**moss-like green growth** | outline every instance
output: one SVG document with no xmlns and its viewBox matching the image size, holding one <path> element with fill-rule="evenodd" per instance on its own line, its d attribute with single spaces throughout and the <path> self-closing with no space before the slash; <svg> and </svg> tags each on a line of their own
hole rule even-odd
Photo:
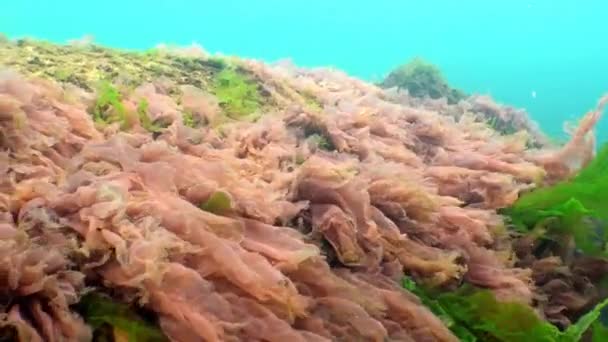
<svg viewBox="0 0 608 342">
<path fill-rule="evenodd" d="M 323 107 L 322 104 L 314 95 L 307 92 L 300 92 L 300 95 L 304 98 L 306 105 L 309 109 L 313 111 L 318 112 L 322 111 Z"/>
<path fill-rule="evenodd" d="M 184 125 L 188 127 L 195 128 L 196 126 L 196 121 L 192 112 L 190 111 L 184 111 L 182 114 L 182 120 Z"/>
<path fill-rule="evenodd" d="M 216 124 L 236 120 L 256 120 L 259 108 L 274 105 L 272 93 L 264 91 L 259 85 L 263 82 L 247 71 L 245 66 L 237 60 L 221 57 L 206 57 L 182 55 L 171 50 L 155 49 L 139 52 L 102 47 L 93 44 L 81 45 L 61 45 L 28 39 L 22 39 L 12 43 L 0 44 L 0 64 L 14 69 L 24 74 L 73 84 L 88 91 L 97 90 L 101 81 L 131 89 L 150 82 L 160 81 L 167 86 L 167 94 L 179 103 L 181 95 L 180 85 L 190 85 L 216 95 L 221 103 L 224 115 L 218 116 Z M 314 100 L 309 100 L 311 107 L 315 107 Z"/>
<path fill-rule="evenodd" d="M 59 68 L 55 70 L 53 75 L 57 81 L 64 82 L 65 82 L 71 77 L 72 73 L 69 69 L 65 68 Z"/>
<path fill-rule="evenodd" d="M 87 323 L 93 328 L 94 334 L 94 340 L 101 341 L 116 341 L 120 338 L 125 338 L 130 342 L 160 342 L 169 341 L 159 328 L 143 319 L 133 310 L 128 306 L 124 304 L 115 302 L 109 297 L 96 293 L 91 293 L 82 298 L 80 302 L 77 306 L 79 311 Z"/>
<path fill-rule="evenodd" d="M 514 126 L 512 122 L 508 121 L 504 121 L 495 116 L 491 116 L 486 122 L 487 125 L 493 130 L 497 132 L 502 135 L 510 135 L 515 134 L 518 130 Z"/>
<path fill-rule="evenodd" d="M 428 97 L 435 99 L 446 97 L 450 104 L 456 103 L 467 96 L 462 91 L 450 87 L 439 69 L 434 65 L 427 62 L 420 58 L 414 58 L 412 61 L 392 71 L 379 86 L 386 88 L 397 87 L 407 89 L 410 95 L 421 98 Z"/>
<path fill-rule="evenodd" d="M 608 240 L 608 143 L 599 152 L 595 159 L 572 179 L 549 187 L 537 189 L 521 196 L 515 204 L 509 208 L 502 210 L 503 214 L 508 216 L 515 228 L 523 231 L 542 230 L 550 234 L 571 236 L 574 240 L 577 247 L 587 254 L 594 255 L 608 256 L 608 252 L 606 244 Z"/>
<path fill-rule="evenodd" d="M 320 149 L 328 151 L 335 151 L 336 147 L 331 140 L 328 135 L 326 131 L 323 127 L 319 127 L 314 125 L 309 125 L 311 126 L 304 127 L 304 136 L 307 138 L 308 142 Z"/>
<path fill-rule="evenodd" d="M 223 191 L 216 191 L 211 195 L 209 199 L 200 205 L 200 207 L 202 210 L 216 214 L 220 214 L 225 213 L 230 210 L 231 210 L 232 206 L 232 202 L 231 198 L 229 194 Z"/>
<path fill-rule="evenodd" d="M 219 70 L 221 70 L 228 67 L 228 66 L 227 62 L 223 59 L 219 57 L 210 57 L 204 62 L 208 65 Z"/>
<path fill-rule="evenodd" d="M 103 126 L 110 123 L 119 122 L 121 123 L 121 128 L 126 128 L 127 122 L 127 115 L 126 110 L 122 102 L 122 96 L 118 89 L 116 88 L 110 83 L 106 81 L 101 81 L 98 91 L 98 96 L 93 108 L 93 118 L 96 123 Z"/>
<path fill-rule="evenodd" d="M 213 76 L 217 71 L 217 61 L 210 61 L 200 58 L 175 56 L 169 53 L 163 53 L 155 49 L 142 52 L 127 51 L 102 47 L 95 45 L 61 45 L 27 39 L 21 39 L 12 44 L 0 44 L 0 64 L 6 65 L 26 74 L 44 77 L 64 82 L 72 83 L 86 90 L 94 90 L 99 81 L 106 80 L 112 83 L 135 87 L 162 77 L 170 80 L 176 84 L 190 84 L 202 89 L 208 88 Z"/>
<path fill-rule="evenodd" d="M 308 138 L 311 143 L 320 149 L 328 151 L 332 151 L 335 150 L 335 146 L 333 144 L 329 139 L 322 135 L 317 133 L 313 133 L 315 134 L 311 134 Z"/>
<path fill-rule="evenodd" d="M 608 305 L 608 298 L 579 319 L 577 323 L 570 326 L 565 331 L 561 331 L 555 326 L 543 320 L 527 305 L 517 302 L 508 302 L 498 301 L 490 290 L 476 288 L 469 286 L 464 286 L 454 292 L 437 293 L 421 288 L 409 278 L 405 278 L 402 286 L 419 297 L 424 305 L 443 321 L 446 326 L 463 342 L 481 342 L 485 341 L 500 342 L 579 342 L 585 333 L 593 326 L 594 334 L 601 334 L 605 332 L 598 320 L 601 310 Z"/>
<path fill-rule="evenodd" d="M 240 72 L 231 68 L 225 68 L 215 76 L 211 91 L 218 99 L 220 105 L 228 117 L 235 119 L 242 119 L 254 113 L 261 108 L 263 100 L 256 84 L 248 79 Z"/>
<path fill-rule="evenodd" d="M 158 123 L 151 121 L 148 114 L 148 109 L 149 105 L 147 99 L 141 99 L 138 104 L 137 111 L 141 126 L 148 131 L 152 133 L 159 133 L 165 128 Z"/>
<path fill-rule="evenodd" d="M 306 157 L 300 153 L 296 153 L 294 160 L 294 163 L 299 166 L 305 163 L 306 159 Z"/>
</svg>

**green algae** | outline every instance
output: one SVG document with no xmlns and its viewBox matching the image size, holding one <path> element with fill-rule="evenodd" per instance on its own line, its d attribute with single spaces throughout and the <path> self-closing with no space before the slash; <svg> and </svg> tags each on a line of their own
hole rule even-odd
<svg viewBox="0 0 608 342">
<path fill-rule="evenodd" d="M 309 135 L 308 139 L 312 144 L 323 150 L 327 151 L 331 151 L 335 150 L 335 147 L 331 141 L 326 137 L 321 134 L 317 133 L 316 133 Z"/>
<path fill-rule="evenodd" d="M 385 88 L 397 87 L 407 89 L 410 95 L 420 98 L 429 97 L 433 99 L 446 98 L 450 104 L 456 103 L 467 96 L 462 91 L 450 87 L 438 67 L 418 57 L 392 71 L 383 81 L 380 85 Z"/>
<path fill-rule="evenodd" d="M 106 81 L 101 81 L 98 91 L 98 95 L 93 108 L 93 118 L 96 124 L 104 126 L 110 123 L 120 122 L 122 129 L 126 128 L 127 122 L 127 113 L 122 101 L 122 96 L 118 89 L 110 83 Z"/>
<path fill-rule="evenodd" d="M 314 95 L 310 93 L 305 91 L 301 91 L 300 94 L 304 99 L 305 103 L 308 108 L 309 109 L 315 112 L 321 112 L 323 108 L 322 104 Z"/>
<path fill-rule="evenodd" d="M 220 106 L 228 117 L 235 119 L 242 119 L 258 111 L 261 107 L 263 102 L 262 97 L 258 89 L 257 84 L 248 79 L 240 72 L 232 68 L 225 68 L 215 76 L 214 82 L 212 84 L 211 91 L 218 99 Z"/>
<path fill-rule="evenodd" d="M 335 151 L 336 147 L 327 133 L 325 128 L 314 125 L 310 125 L 304 128 L 304 135 L 311 144 L 323 150 L 328 151 Z"/>
<path fill-rule="evenodd" d="M 0 43 L 0 65 L 14 69 L 28 76 L 40 77 L 64 83 L 72 84 L 90 92 L 99 89 L 99 82 L 108 82 L 126 89 L 133 89 L 143 84 L 158 81 L 167 86 L 167 94 L 179 103 L 181 95 L 180 85 L 190 85 L 217 96 L 223 114 L 216 118 L 217 124 L 238 120 L 257 120 L 265 109 L 276 108 L 277 104 L 272 94 L 264 90 L 261 85 L 265 82 L 255 77 L 239 59 L 227 57 L 186 56 L 166 49 L 155 48 L 144 51 L 130 51 L 104 47 L 92 44 L 74 45 L 62 45 L 30 39 L 22 39 L 12 42 Z M 320 111 L 322 106 L 314 96 L 305 93 L 301 95 L 310 110 Z"/>
<path fill-rule="evenodd" d="M 412 279 L 405 277 L 402 283 L 403 287 L 419 297 L 422 303 L 427 307 L 463 342 L 579 342 L 586 332 L 591 329 L 594 336 L 606 336 L 606 330 L 599 320 L 601 310 L 608 305 L 608 298 L 600 303 L 564 331 L 560 331 L 557 327 L 541 319 L 532 308 L 522 303 L 513 301 L 498 301 L 491 290 L 481 289 L 466 285 L 454 291 L 440 293 L 420 287 Z"/>
<path fill-rule="evenodd" d="M 228 63 L 223 59 L 218 57 L 211 57 L 206 60 L 206 64 L 210 66 L 211 67 L 221 70 L 227 67 L 228 67 Z"/>
<path fill-rule="evenodd" d="M 196 126 L 196 121 L 194 115 L 191 111 L 184 111 L 182 114 L 182 120 L 184 125 L 191 128 L 195 128 Z"/>
<path fill-rule="evenodd" d="M 502 135 L 511 135 L 517 133 L 518 129 L 514 127 L 513 123 L 508 121 L 504 121 L 496 116 L 493 116 L 488 119 L 487 119 L 486 123 L 488 127 Z"/>
<path fill-rule="evenodd" d="M 149 104 L 146 99 L 141 99 L 138 104 L 137 108 L 137 112 L 141 126 L 148 131 L 152 133 L 160 133 L 166 126 L 160 124 L 156 122 L 152 122 L 148 114 L 148 110 Z"/>
<path fill-rule="evenodd" d="M 216 214 L 220 214 L 224 213 L 228 211 L 232 208 L 232 202 L 231 198 L 229 194 L 223 191 L 216 191 L 211 195 L 209 199 L 200 205 L 200 207 L 202 210 Z"/>
<path fill-rule="evenodd" d="M 0 49 L 0 64 L 10 67 L 27 74 L 51 79 L 59 81 L 72 83 L 86 90 L 92 91 L 98 82 L 103 80 L 135 87 L 158 78 L 166 78 L 177 84 L 190 84 L 203 89 L 207 87 L 221 63 L 216 60 L 209 62 L 202 58 L 174 56 L 168 53 L 153 51 L 138 52 L 134 51 L 125 51 L 93 45 L 80 46 L 52 44 L 48 42 L 22 39 L 13 43 L 1 44 Z"/>
<path fill-rule="evenodd" d="M 82 298 L 77 306 L 81 314 L 85 320 L 94 330 L 94 341 L 111 341 L 115 340 L 116 336 L 125 336 L 129 342 L 159 342 L 169 341 L 168 339 L 157 326 L 143 319 L 131 308 L 125 304 L 117 302 L 106 296 L 96 293 L 90 293 Z"/>
<path fill-rule="evenodd" d="M 592 342 L 603 342 L 608 341 L 608 327 L 598 321 L 592 325 L 593 332 L 592 337 Z"/>
<path fill-rule="evenodd" d="M 592 162 L 571 179 L 549 187 L 539 188 L 523 195 L 509 208 L 502 210 L 501 213 L 507 216 L 514 228 L 524 232 L 542 229 L 549 234 L 563 235 L 572 237 L 578 249 L 589 255 L 602 256 L 608 256 L 606 245 L 608 238 L 608 144 L 605 144 L 600 150 Z"/>
</svg>

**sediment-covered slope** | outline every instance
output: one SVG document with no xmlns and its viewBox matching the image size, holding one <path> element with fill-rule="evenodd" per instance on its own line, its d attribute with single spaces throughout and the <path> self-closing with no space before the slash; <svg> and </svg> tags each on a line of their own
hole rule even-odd
<svg viewBox="0 0 608 342">
<path fill-rule="evenodd" d="M 98 327 L 77 305 L 86 293 L 105 293 L 117 302 L 141 304 L 166 336 L 174 341 L 458 341 L 454 331 L 400 283 L 405 276 L 426 287 L 450 291 L 465 283 L 491 290 L 496 298 L 538 308 L 538 316 L 566 326 L 600 298 L 563 280 L 562 292 L 571 294 L 556 305 L 549 289 L 536 287 L 542 264 L 531 254 L 523 264 L 514 251 L 523 241 L 514 237 L 497 211 L 512 206 L 522 191 L 568 178 L 594 157 L 590 133 L 601 112 L 601 105 L 586 116 L 570 145 L 529 151 L 531 135 L 525 131 L 503 136 L 488 126 L 469 98 L 456 104 L 413 99 L 327 69 L 303 70 L 288 64 L 267 65 L 259 62 L 156 51 L 143 54 L 120 52 L 98 47 L 67 47 L 24 41 L 1 44 L 0 62 L 6 67 L 0 75 L 0 255 L 3 325 L 23 341 L 90 341 Z M 115 334 L 137 334 L 111 321 Z M 562 263 L 558 256 L 551 256 L 555 266 Z"/>
</svg>

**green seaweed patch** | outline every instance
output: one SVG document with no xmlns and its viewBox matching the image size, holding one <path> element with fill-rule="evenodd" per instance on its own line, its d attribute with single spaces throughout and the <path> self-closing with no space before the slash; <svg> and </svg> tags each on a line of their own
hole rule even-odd
<svg viewBox="0 0 608 342">
<path fill-rule="evenodd" d="M 320 149 L 327 151 L 331 151 L 335 150 L 335 146 L 333 144 L 329 139 L 322 135 L 317 133 L 315 133 L 308 136 L 308 139 L 312 144 Z"/>
<path fill-rule="evenodd" d="M 524 194 L 510 207 L 500 211 L 501 214 L 505 215 L 516 230 L 527 232 L 542 230 L 551 235 L 564 236 L 573 238 L 577 248 L 586 254 L 597 256 L 608 256 L 607 246 L 608 236 L 608 144 L 604 144 L 592 162 L 571 179 L 548 187 L 540 188 Z"/>
<path fill-rule="evenodd" d="M 592 326 L 592 342 L 603 342 L 608 341 L 608 327 L 607 327 L 599 321 L 596 321 Z"/>
<path fill-rule="evenodd" d="M 156 325 L 143 319 L 131 308 L 128 305 L 114 301 L 109 297 L 98 293 L 92 292 L 83 297 L 77 307 L 78 310 L 89 325 L 93 328 L 95 336 L 94 340 L 101 341 L 109 341 L 116 340 L 117 336 L 125 337 L 130 342 L 153 342 L 170 341 Z"/>
<path fill-rule="evenodd" d="M 604 300 L 579 319 L 577 323 L 570 326 L 564 331 L 560 331 L 557 327 L 541 319 L 532 308 L 522 303 L 513 301 L 509 302 L 499 301 L 490 290 L 464 286 L 452 292 L 439 293 L 420 287 L 410 278 L 405 277 L 402 283 L 403 287 L 418 296 L 423 304 L 427 307 L 463 342 L 480 342 L 484 341 L 507 342 L 578 342 L 591 327 L 594 334 L 601 334 L 606 331 L 596 331 L 604 327 L 598 327 L 601 310 L 608 305 L 608 299 Z"/>
<path fill-rule="evenodd" d="M 107 81 L 101 81 L 98 92 L 98 96 L 95 102 L 93 110 L 93 118 L 96 123 L 102 126 L 116 122 L 121 122 L 121 128 L 126 128 L 127 122 L 127 113 L 122 101 L 122 96 L 119 90 Z"/>
<path fill-rule="evenodd" d="M 194 128 L 197 126 L 194 114 L 190 111 L 187 110 L 182 113 L 182 121 L 185 126 L 189 127 Z"/>
<path fill-rule="evenodd" d="M 306 162 L 307 158 L 301 153 L 296 153 L 294 160 L 294 163 L 299 166 L 302 165 Z"/>
<path fill-rule="evenodd" d="M 28 39 L 10 44 L 0 44 L 0 64 L 6 64 L 26 74 L 45 77 L 63 82 L 73 83 L 89 91 L 95 89 L 98 82 L 102 80 L 133 86 L 137 86 L 160 77 L 169 79 L 176 84 L 191 84 L 202 89 L 207 88 L 218 68 L 212 66 L 200 59 L 187 59 L 187 62 L 177 61 L 178 57 L 156 51 L 143 52 L 131 51 L 125 51 L 93 45 L 80 46 L 68 45 L 60 45 Z M 65 66 L 69 66 L 69 76 L 65 71 Z"/>
<path fill-rule="evenodd" d="M 244 119 L 254 114 L 259 111 L 263 103 L 263 99 L 259 91 L 257 84 L 249 80 L 241 73 L 231 68 L 226 68 L 216 74 L 212 84 L 211 91 L 217 98 L 220 106 L 228 117 L 235 119 Z"/>
<path fill-rule="evenodd" d="M 64 82 L 68 81 L 73 74 L 72 71 L 66 68 L 59 68 L 54 70 L 53 75 L 54 78 L 59 81 Z"/>
<path fill-rule="evenodd" d="M 514 126 L 513 127 L 513 123 L 509 122 L 502 121 L 502 120 L 495 116 L 490 117 L 492 118 L 487 119 L 486 123 L 488 127 L 502 135 L 511 135 L 517 133 L 518 129 Z"/>
<path fill-rule="evenodd" d="M 418 57 L 392 71 L 379 86 L 386 88 L 397 87 L 407 89 L 410 95 L 420 98 L 429 97 L 433 99 L 443 98 L 447 98 L 449 104 L 454 104 L 466 97 L 465 93 L 459 90 L 450 87 L 438 67 L 430 63 L 419 57 Z"/>
<path fill-rule="evenodd" d="M 190 110 L 185 110 L 182 114 L 182 120 L 183 124 L 187 127 L 194 128 L 198 128 L 209 124 L 208 120 L 204 117 L 198 116 L 200 115 L 196 115 Z"/>
<path fill-rule="evenodd" d="M 213 68 L 220 70 L 224 69 L 228 67 L 228 63 L 222 58 L 218 57 L 210 57 L 203 61 L 203 63 Z"/>
<path fill-rule="evenodd" d="M 156 122 L 152 122 L 148 114 L 149 102 L 145 99 L 141 99 L 138 104 L 137 111 L 141 126 L 148 131 L 152 133 L 160 133 L 166 126 L 160 124 Z"/>
<path fill-rule="evenodd" d="M 200 207 L 202 210 L 216 214 L 224 214 L 232 209 L 232 201 L 230 196 L 227 192 L 223 191 L 216 191 L 211 195 L 209 199 L 200 205 Z"/>
<path fill-rule="evenodd" d="M 323 150 L 330 151 L 335 151 L 336 147 L 328 136 L 324 128 L 313 125 L 310 125 L 304 128 L 304 135 L 310 143 L 319 148 Z"/>
<path fill-rule="evenodd" d="M 321 102 L 312 94 L 306 91 L 303 91 L 299 94 L 304 98 L 306 106 L 311 110 L 316 111 L 314 112 L 319 112 L 323 110 L 323 106 Z"/>
</svg>

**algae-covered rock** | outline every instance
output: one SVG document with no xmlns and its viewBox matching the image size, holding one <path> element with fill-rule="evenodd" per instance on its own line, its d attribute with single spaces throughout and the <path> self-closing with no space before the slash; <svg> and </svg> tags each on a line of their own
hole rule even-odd
<svg viewBox="0 0 608 342">
<path fill-rule="evenodd" d="M 404 70 L 412 94 L 390 100 L 390 92 L 331 69 L 308 70 L 247 60 L 211 57 L 196 47 L 179 53 L 163 47 L 141 53 L 102 48 L 85 41 L 62 46 L 28 40 L 0 43 L 0 63 L 22 72 L 0 75 L 0 203 L 0 226 L 4 241 L 0 249 L 7 281 L 0 285 L 8 299 L 5 325 L 17 327 L 18 338 L 29 340 L 24 333 L 42 335 L 37 340 L 76 340 L 74 333 L 113 340 L 233 341 L 261 340 L 488 341 L 578 341 L 605 304 L 593 294 L 604 284 L 592 274 L 605 274 L 608 264 L 601 246 L 576 234 L 597 227 L 577 218 L 597 211 L 594 219 L 606 220 L 606 201 L 601 201 L 607 155 L 603 150 L 594 163 L 565 185 L 529 192 L 549 170 L 565 170 L 573 150 L 591 157 L 588 134 L 608 100 L 602 99 L 597 110 L 589 113 L 565 151 L 537 158 L 527 151 L 523 134 L 503 137 L 490 130 L 478 117 L 513 122 L 513 116 L 489 99 L 473 103 L 474 96 L 454 105 L 430 97 L 449 97 L 452 91 L 435 67 L 423 64 Z M 549 217 L 558 226 L 540 225 L 560 235 L 572 235 L 578 251 L 566 245 L 562 254 L 547 254 L 547 239 L 526 235 Z M 598 262 L 574 265 L 581 253 L 603 256 Z M 504 213 L 519 230 L 510 232 L 498 209 L 507 207 Z M 85 296 L 91 289 L 109 295 L 104 298 Z M 403 284 L 409 294 L 396 282 L 405 275 L 413 280 Z M 495 130 L 507 130 L 496 120 L 488 122 Z M 531 242 L 519 250 L 519 235 Z M 463 285 L 485 289 L 465 293 Z M 575 282 L 587 278 L 584 288 Z"/>
<path fill-rule="evenodd" d="M 456 103 L 467 96 L 462 91 L 450 87 L 438 67 L 420 58 L 416 58 L 392 71 L 384 80 L 380 85 L 385 88 L 399 87 L 408 90 L 409 94 L 415 97 L 429 97 L 433 99 L 443 98 L 447 98 L 448 103 Z"/>
<path fill-rule="evenodd" d="M 137 52 L 125 51 L 92 45 L 56 45 L 45 42 L 22 39 L 12 43 L 1 45 L 0 63 L 26 73 L 53 79 L 62 82 L 69 82 L 88 90 L 94 89 L 96 84 L 101 80 L 133 86 L 137 86 L 161 77 L 169 79 L 179 84 L 190 84 L 204 88 L 211 82 L 213 76 L 217 71 L 218 62 L 207 63 L 204 59 L 178 56 L 174 56 L 161 50 L 155 49 L 143 52 Z"/>
<path fill-rule="evenodd" d="M 142 52 L 127 51 L 97 46 L 90 43 L 82 44 L 57 45 L 46 42 L 27 39 L 21 39 L 14 42 L 0 38 L 0 66 L 5 66 L 26 74 L 54 80 L 63 83 L 72 84 L 89 91 L 99 91 L 101 82 L 107 85 L 116 85 L 130 90 L 142 84 L 161 80 L 170 86 L 165 91 L 179 102 L 181 94 L 180 86 L 186 85 L 200 89 L 216 96 L 224 115 L 230 120 L 238 120 L 256 118 L 255 113 L 273 102 L 270 97 L 259 90 L 259 82 L 248 70 L 238 66 L 238 59 L 231 59 L 192 53 L 174 53 L 166 48 L 157 48 Z M 108 89 L 106 85 L 101 90 Z M 107 95 L 102 92 L 101 97 Z"/>
<path fill-rule="evenodd" d="M 258 88 L 257 84 L 248 79 L 241 73 L 231 68 L 225 68 L 215 76 L 212 86 L 212 91 L 218 99 L 221 106 L 229 117 L 235 119 L 241 118 L 255 113 L 261 107 L 263 100 Z"/>
</svg>

